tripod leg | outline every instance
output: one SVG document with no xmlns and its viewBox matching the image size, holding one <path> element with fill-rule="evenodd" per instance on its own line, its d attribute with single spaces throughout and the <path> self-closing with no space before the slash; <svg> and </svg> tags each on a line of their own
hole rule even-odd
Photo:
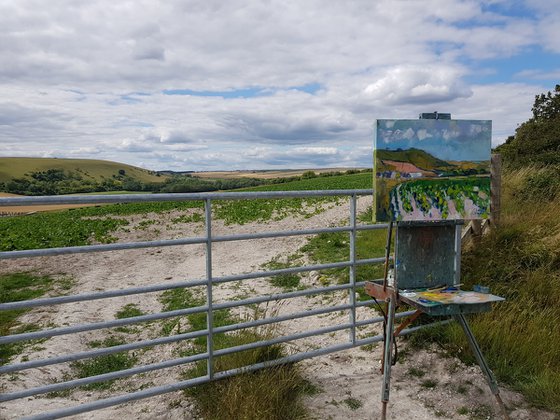
<svg viewBox="0 0 560 420">
<path fill-rule="evenodd" d="M 509 419 L 505 406 L 500 396 L 499 389 L 495 378 L 487 363 L 469 326 L 463 314 L 457 314 L 455 317 L 458 322 L 461 326 L 466 336 L 472 351 L 483 373 L 492 392 L 496 399 L 504 417 L 507 420 Z"/>
<path fill-rule="evenodd" d="M 396 303 L 395 300 L 395 296 L 391 296 L 388 303 L 387 314 L 387 323 L 385 328 L 384 337 L 383 370 L 382 400 L 382 420 L 386 420 L 386 412 L 389 399 L 390 387 L 391 363 L 391 354 L 393 343 L 393 339 L 394 319 Z"/>
</svg>

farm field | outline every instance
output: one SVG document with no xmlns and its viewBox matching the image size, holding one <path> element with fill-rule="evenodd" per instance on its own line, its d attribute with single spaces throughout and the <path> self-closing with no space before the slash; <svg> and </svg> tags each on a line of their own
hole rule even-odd
<svg viewBox="0 0 560 420">
<path fill-rule="evenodd" d="M 265 170 L 215 171 L 193 172 L 192 175 L 201 178 L 207 178 L 211 179 L 220 178 L 226 179 L 237 178 L 247 178 L 266 179 L 283 178 L 303 175 L 305 172 L 312 171 L 317 174 L 331 173 L 336 172 L 344 172 L 357 169 L 358 168 L 320 168 L 318 169 L 298 169 L 276 170 Z"/>
<path fill-rule="evenodd" d="M 398 184 L 390 190 L 390 210 L 395 220 L 415 220 L 464 219 L 487 218 L 490 213 L 490 178 L 457 178 L 430 180 L 413 180 Z"/>
</svg>

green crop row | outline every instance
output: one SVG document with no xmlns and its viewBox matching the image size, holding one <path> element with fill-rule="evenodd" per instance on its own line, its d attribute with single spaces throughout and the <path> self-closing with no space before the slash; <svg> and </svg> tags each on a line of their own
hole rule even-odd
<svg viewBox="0 0 560 420">
<path fill-rule="evenodd" d="M 412 212 L 414 207 L 419 208 L 425 216 L 434 208 L 438 210 L 445 220 L 449 215 L 449 205 L 452 201 L 456 209 L 461 215 L 465 216 L 465 208 L 464 204 L 466 199 L 470 199 L 474 205 L 478 207 L 480 215 L 484 217 L 488 215 L 489 211 L 490 183 L 489 178 L 460 178 L 458 179 L 447 179 L 419 180 L 411 181 L 400 184 L 391 191 L 391 204 L 393 213 L 398 215 L 399 209 L 394 207 L 394 203 L 401 201 L 404 212 Z"/>
<path fill-rule="evenodd" d="M 201 201 L 126 203 L 100 206 L 46 213 L 40 213 L 23 217 L 12 217 L 0 218 L 0 250 L 4 251 L 85 245 L 95 242 L 107 243 L 116 240 L 111 234 L 121 227 L 128 225 L 128 221 L 121 217 L 126 216 L 159 214 L 171 211 L 191 209 L 202 209 L 205 204 Z M 336 203 L 339 198 L 301 198 L 216 201 L 213 206 L 215 218 L 223 220 L 228 224 L 241 224 L 257 221 L 277 220 L 293 214 L 309 217 L 322 211 L 324 203 Z M 243 191 L 317 190 L 367 188 L 372 188 L 372 173 L 359 173 L 355 174 L 313 178 L 279 184 L 269 185 L 247 189 Z M 175 217 L 173 223 L 192 221 L 203 222 L 202 217 L 191 217 L 187 220 Z"/>
</svg>

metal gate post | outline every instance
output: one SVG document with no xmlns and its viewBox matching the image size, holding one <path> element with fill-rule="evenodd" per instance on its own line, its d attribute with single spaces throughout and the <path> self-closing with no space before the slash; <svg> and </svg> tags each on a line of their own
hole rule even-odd
<svg viewBox="0 0 560 420">
<path fill-rule="evenodd" d="M 207 313 L 207 328 L 208 332 L 207 337 L 207 352 L 208 356 L 207 363 L 207 374 L 210 380 L 212 379 L 214 374 L 213 369 L 213 318 L 212 275 L 212 212 L 211 205 L 212 207 L 211 199 L 207 198 L 205 202 L 206 241 L 206 284 L 207 304 L 208 308 Z"/>
<path fill-rule="evenodd" d="M 349 280 L 351 287 L 349 290 L 349 302 L 351 306 L 350 313 L 350 323 L 352 326 L 349 333 L 352 344 L 356 344 L 356 297 L 355 299 L 356 291 L 356 235 L 357 231 L 356 226 L 356 194 L 352 194 L 350 201 L 350 226 L 351 226 L 349 247 L 350 249 L 350 260 L 351 264 L 349 268 Z"/>
</svg>

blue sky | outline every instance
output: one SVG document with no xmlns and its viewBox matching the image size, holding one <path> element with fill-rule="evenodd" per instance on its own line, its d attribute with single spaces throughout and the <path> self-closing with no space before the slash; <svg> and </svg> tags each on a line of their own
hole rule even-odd
<svg viewBox="0 0 560 420">
<path fill-rule="evenodd" d="M 0 3 L 0 155 L 90 158 L 115 160 L 156 170 L 266 169 L 371 166 L 375 119 L 414 118 L 421 112 L 450 112 L 454 118 L 492 120 L 492 145 L 501 144 L 530 114 L 535 95 L 553 89 L 560 79 L 560 0 L 502 1 L 436 0 L 327 2 L 316 0 L 225 1 L 141 0 L 133 2 L 98 0 L 77 3 L 73 1 L 5 0 Z"/>
</svg>

